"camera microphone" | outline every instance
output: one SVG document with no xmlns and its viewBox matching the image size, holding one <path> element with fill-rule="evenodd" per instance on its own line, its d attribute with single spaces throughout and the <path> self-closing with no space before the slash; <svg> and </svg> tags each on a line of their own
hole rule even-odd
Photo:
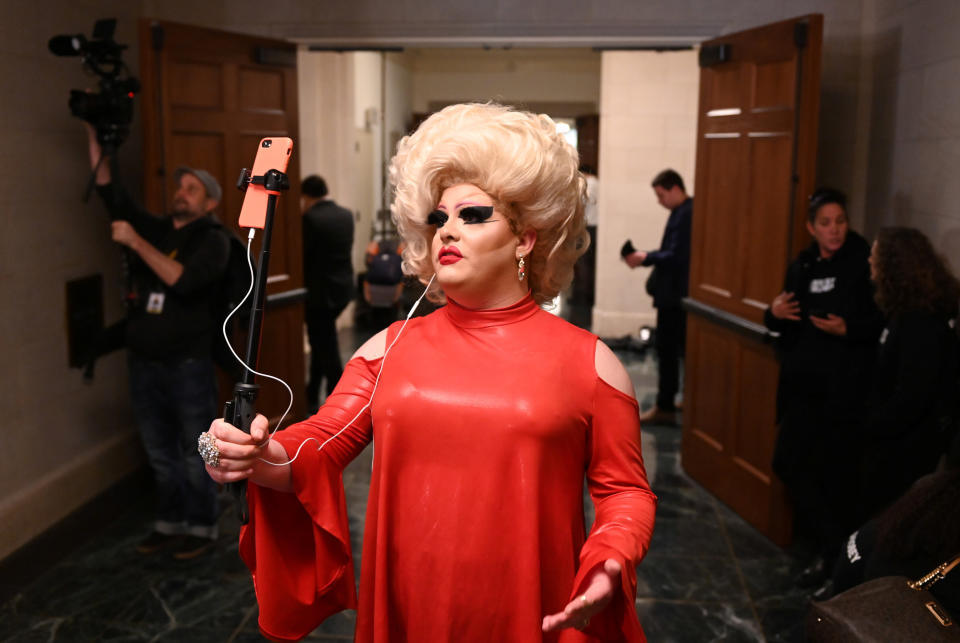
<svg viewBox="0 0 960 643">
<path fill-rule="evenodd" d="M 48 43 L 48 48 L 54 55 L 61 56 L 79 56 L 85 47 L 86 43 L 85 37 L 79 33 L 75 35 L 61 35 L 52 37 Z"/>
</svg>

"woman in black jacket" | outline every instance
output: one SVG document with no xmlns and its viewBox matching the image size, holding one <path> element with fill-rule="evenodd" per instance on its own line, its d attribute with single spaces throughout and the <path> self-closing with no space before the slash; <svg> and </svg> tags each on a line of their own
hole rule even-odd
<svg viewBox="0 0 960 643">
<path fill-rule="evenodd" d="M 848 228 L 843 193 L 822 187 L 810 199 L 807 228 L 815 240 L 788 267 L 783 289 L 765 313 L 765 326 L 779 333 L 777 344 L 781 365 L 777 397 L 778 434 L 772 467 L 785 485 L 793 505 L 796 540 L 813 551 L 814 563 L 801 580 L 814 584 L 825 578 L 824 561 L 834 561 L 844 538 L 858 523 L 848 514 L 857 494 L 857 453 L 854 425 L 865 396 L 870 363 L 883 320 L 874 302 L 868 264 L 869 246 L 862 237 Z"/>
<path fill-rule="evenodd" d="M 924 234 L 912 228 L 893 227 L 880 230 L 870 256 L 871 273 L 876 285 L 876 301 L 888 320 L 881 335 L 863 435 L 864 454 L 861 466 L 861 506 L 864 518 L 872 515 L 901 495 L 919 477 L 933 471 L 952 436 L 957 400 L 958 353 L 955 325 L 960 297 L 960 285 Z"/>
</svg>

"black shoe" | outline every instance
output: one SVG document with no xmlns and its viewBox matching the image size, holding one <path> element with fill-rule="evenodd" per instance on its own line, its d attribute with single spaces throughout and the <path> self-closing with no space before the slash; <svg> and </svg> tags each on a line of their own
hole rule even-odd
<svg viewBox="0 0 960 643">
<path fill-rule="evenodd" d="M 136 545 L 136 551 L 141 554 L 145 555 L 155 553 L 171 546 L 183 539 L 182 535 L 176 534 L 165 534 L 155 531 Z"/>
<path fill-rule="evenodd" d="M 173 552 L 173 557 L 178 560 L 190 560 L 206 554 L 212 550 L 215 543 L 214 539 L 200 537 L 189 535 L 183 539 L 182 544 Z"/>
</svg>

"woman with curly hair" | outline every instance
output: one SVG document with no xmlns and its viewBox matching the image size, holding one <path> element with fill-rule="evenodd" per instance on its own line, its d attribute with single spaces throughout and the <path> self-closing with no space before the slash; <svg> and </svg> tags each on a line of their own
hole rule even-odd
<svg viewBox="0 0 960 643">
<path fill-rule="evenodd" d="M 240 552 L 254 574 L 262 633 L 276 640 L 300 639 L 331 613 L 357 605 L 341 472 L 372 441 L 376 442 L 364 533 L 356 641 L 644 641 L 635 610 L 636 566 L 650 546 L 656 500 L 647 482 L 641 454 L 638 409 L 629 377 L 612 352 L 590 334 L 540 309 L 571 282 L 574 262 L 585 248 L 584 184 L 575 153 L 550 119 L 496 105 L 475 104 L 450 106 L 427 119 L 414 134 L 401 140 L 389 171 L 396 192 L 391 212 L 403 239 L 403 270 L 428 285 L 428 297 L 445 305 L 429 315 L 395 323 L 362 346 L 348 364 L 338 387 L 316 415 L 265 440 L 266 420 L 258 417 L 248 435 L 219 420 L 211 426 L 208 471 L 220 483 L 248 479 L 251 521 L 241 535 Z M 584 529 L 582 483 L 585 475 L 597 517 L 588 537 Z"/>
<path fill-rule="evenodd" d="M 916 229 L 889 226 L 880 230 L 870 255 L 871 275 L 876 285 L 876 301 L 888 320 L 881 335 L 864 437 L 864 456 L 861 469 L 862 507 L 868 517 L 896 499 L 918 478 L 933 471 L 947 447 L 956 410 L 958 369 L 957 336 L 953 327 L 960 303 L 960 284 L 924 234 Z"/>
</svg>

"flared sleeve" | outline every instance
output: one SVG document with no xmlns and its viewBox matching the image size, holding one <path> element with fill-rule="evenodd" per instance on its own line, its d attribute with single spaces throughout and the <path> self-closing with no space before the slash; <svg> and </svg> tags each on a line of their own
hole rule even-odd
<svg viewBox="0 0 960 643">
<path fill-rule="evenodd" d="M 587 635 L 603 641 L 646 641 L 634 608 L 636 593 L 636 567 L 648 550 L 654 527 L 656 499 L 648 483 L 642 455 L 638 404 L 636 400 L 597 378 L 592 426 L 588 438 L 587 484 L 595 509 L 596 517 L 590 533 L 581 551 L 579 568 L 569 600 L 585 592 L 589 573 L 609 559 L 617 560 L 622 567 L 620 591 L 615 593 L 613 600 L 603 611 L 593 617 L 584 631 Z"/>
<path fill-rule="evenodd" d="M 286 493 L 252 484 L 248 487 L 249 521 L 240 532 L 240 555 L 252 572 L 259 608 L 259 626 L 262 634 L 272 641 L 296 641 L 302 639 L 333 613 L 356 606 L 355 580 L 342 475 L 343 469 L 372 439 L 369 403 L 382 359 L 368 361 L 358 357 L 348 363 L 336 388 L 315 416 L 276 433 L 272 438 L 282 445 L 291 459 L 293 493 Z"/>
</svg>

